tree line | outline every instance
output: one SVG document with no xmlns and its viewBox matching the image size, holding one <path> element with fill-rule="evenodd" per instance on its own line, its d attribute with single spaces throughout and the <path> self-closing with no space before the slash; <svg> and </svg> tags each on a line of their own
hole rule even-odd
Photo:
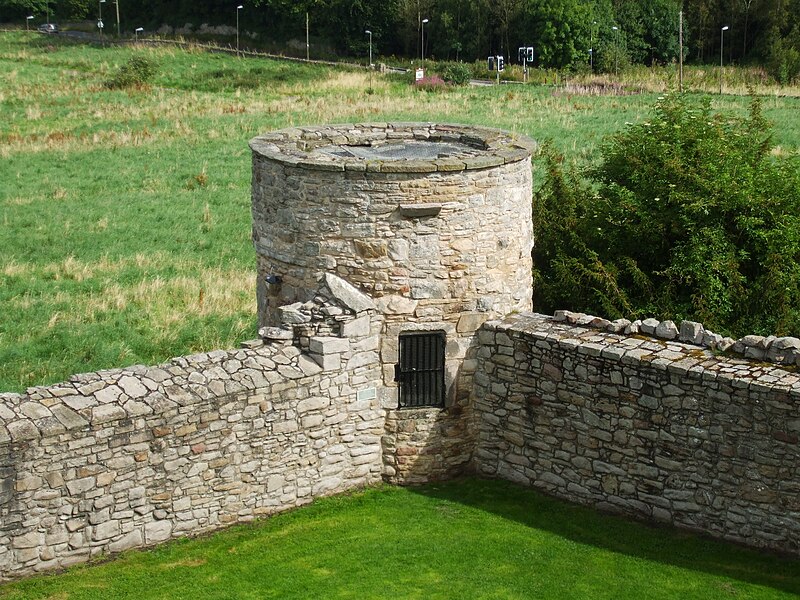
<svg viewBox="0 0 800 600">
<path fill-rule="evenodd" d="M 368 46 L 365 30 L 372 30 L 376 53 L 414 58 L 421 55 L 423 42 L 426 56 L 437 59 L 472 61 L 500 53 L 510 62 L 515 62 L 519 46 L 534 46 L 536 65 L 552 68 L 567 68 L 594 62 L 601 69 L 611 58 L 643 64 L 666 63 L 678 59 L 678 13 L 684 11 L 685 59 L 699 63 L 718 62 L 722 45 L 724 62 L 761 62 L 778 59 L 786 62 L 785 71 L 800 65 L 800 0 L 560 0 L 239 0 L 119 0 L 123 30 L 130 32 L 139 25 L 151 31 L 163 25 L 234 25 L 238 4 L 244 5 L 239 14 L 241 29 L 266 39 L 281 41 L 305 38 L 306 16 L 314 42 L 322 42 L 341 55 L 363 55 Z M 48 8 L 53 21 L 96 19 L 99 8 L 99 0 L 0 0 L 0 21 L 21 21 L 30 13 L 42 18 Z M 111 9 L 114 1 L 105 1 Z"/>
</svg>

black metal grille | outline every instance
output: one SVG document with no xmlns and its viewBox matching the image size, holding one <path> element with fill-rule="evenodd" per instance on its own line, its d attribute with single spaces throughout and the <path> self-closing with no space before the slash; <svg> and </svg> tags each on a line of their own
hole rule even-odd
<svg viewBox="0 0 800 600">
<path fill-rule="evenodd" d="M 444 332 L 401 334 L 399 338 L 399 362 L 396 366 L 396 380 L 399 384 L 399 403 L 401 407 L 443 406 L 445 393 L 444 378 L 444 366 L 445 336 Z"/>
</svg>

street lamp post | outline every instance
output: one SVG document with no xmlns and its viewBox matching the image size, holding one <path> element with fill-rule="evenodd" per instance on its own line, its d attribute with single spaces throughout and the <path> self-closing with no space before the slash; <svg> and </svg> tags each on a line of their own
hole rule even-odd
<svg viewBox="0 0 800 600">
<path fill-rule="evenodd" d="M 721 28 L 720 53 L 720 63 L 719 86 L 719 92 L 721 96 L 723 89 L 723 54 L 724 36 L 724 32 L 728 30 L 729 26 L 726 25 Z"/>
<path fill-rule="evenodd" d="M 143 32 L 143 27 L 137 27 L 135 30 L 135 40 L 137 44 L 138 42 L 138 34 L 141 32 Z"/>
<path fill-rule="evenodd" d="M 102 4 L 106 2 L 106 0 L 99 0 L 98 5 L 99 9 L 98 14 L 99 14 L 98 21 L 98 25 L 97 23 L 100 33 L 101 38 L 103 35 L 103 30 L 104 26 L 102 18 Z"/>
<path fill-rule="evenodd" d="M 243 9 L 243 5 L 238 5 L 236 8 L 236 49 L 237 57 L 240 57 L 239 28 L 239 11 Z"/>
<path fill-rule="evenodd" d="M 30 21 L 34 18 L 33 15 L 26 17 L 26 31 L 29 30 Z"/>
<path fill-rule="evenodd" d="M 365 34 L 369 34 L 369 65 L 371 69 L 373 63 L 372 46 L 372 31 L 370 30 L 365 30 Z"/>
<path fill-rule="evenodd" d="M 422 65 L 424 69 L 424 56 L 425 52 L 424 39 L 424 25 L 429 22 L 429 18 L 424 18 L 421 23 L 421 55 Z"/>
<path fill-rule="evenodd" d="M 369 34 L 369 64 L 370 84 L 369 89 L 372 90 L 372 72 L 373 70 L 372 65 L 373 61 L 372 54 L 372 30 L 365 30 L 365 34 Z"/>
<path fill-rule="evenodd" d="M 309 19 L 309 13 L 310 12 L 306 11 L 306 60 L 310 62 L 310 50 Z"/>
<path fill-rule="evenodd" d="M 618 60 L 619 46 L 618 42 L 619 38 L 619 29 L 616 25 L 611 28 L 615 31 L 615 78 L 618 77 Z"/>
<path fill-rule="evenodd" d="M 115 4 L 116 20 L 117 38 L 121 38 L 120 27 L 120 19 L 119 4 L 119 0 L 115 0 L 114 3 Z"/>
</svg>

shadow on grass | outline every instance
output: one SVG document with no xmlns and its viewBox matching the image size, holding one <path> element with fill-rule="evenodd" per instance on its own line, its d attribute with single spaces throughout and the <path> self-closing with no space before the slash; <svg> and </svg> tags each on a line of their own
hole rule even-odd
<svg viewBox="0 0 800 600">
<path fill-rule="evenodd" d="M 601 513 L 589 508 L 570 504 L 509 482 L 468 479 L 460 481 L 434 484 L 413 488 L 414 493 L 479 509 L 574 542 L 658 563 L 730 578 L 800 595 L 800 559 L 747 548 L 711 539 L 701 535 L 672 528 L 651 525 Z"/>
</svg>

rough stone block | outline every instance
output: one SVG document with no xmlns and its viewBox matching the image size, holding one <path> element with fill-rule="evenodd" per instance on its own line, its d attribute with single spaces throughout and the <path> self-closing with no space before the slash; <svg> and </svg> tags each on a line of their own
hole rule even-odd
<svg viewBox="0 0 800 600">
<path fill-rule="evenodd" d="M 655 336 L 661 339 L 672 340 L 676 339 L 679 334 L 678 330 L 674 322 L 670 320 L 666 320 L 659 323 L 655 330 Z"/>
<path fill-rule="evenodd" d="M 690 343 L 698 345 L 702 344 L 703 339 L 703 335 L 705 331 L 703 326 L 701 323 L 685 320 L 680 323 L 679 339 L 681 342 Z"/>
<path fill-rule="evenodd" d="M 141 547 L 143 544 L 143 537 L 141 529 L 135 529 L 126 534 L 120 539 L 109 544 L 109 551 L 113 553 L 121 552 L 132 548 Z"/>
<path fill-rule="evenodd" d="M 118 521 L 108 521 L 94 526 L 93 531 L 92 540 L 99 541 L 110 539 L 120 534 L 120 525 Z"/>
<path fill-rule="evenodd" d="M 170 522 L 165 520 L 146 523 L 144 529 L 144 537 L 147 544 L 152 544 L 168 540 L 171 536 L 173 527 Z"/>
<path fill-rule="evenodd" d="M 352 321 L 343 323 L 341 327 L 341 336 L 349 338 L 356 337 L 364 337 L 369 335 L 371 330 L 371 323 L 370 318 L 367 314 Z"/>
<path fill-rule="evenodd" d="M 641 332 L 647 335 L 655 335 L 656 328 L 662 323 L 656 319 L 652 318 L 649 318 L 642 321 L 640 327 Z"/>
<path fill-rule="evenodd" d="M 298 402 L 297 407 L 298 414 L 306 413 L 311 411 L 320 410 L 329 406 L 330 404 L 330 399 L 325 397 L 312 397 Z"/>
<path fill-rule="evenodd" d="M 347 338 L 329 337 L 311 337 L 309 341 L 309 350 L 312 354 L 327 355 L 341 353 L 349 351 L 350 347 L 350 342 Z"/>
</svg>

